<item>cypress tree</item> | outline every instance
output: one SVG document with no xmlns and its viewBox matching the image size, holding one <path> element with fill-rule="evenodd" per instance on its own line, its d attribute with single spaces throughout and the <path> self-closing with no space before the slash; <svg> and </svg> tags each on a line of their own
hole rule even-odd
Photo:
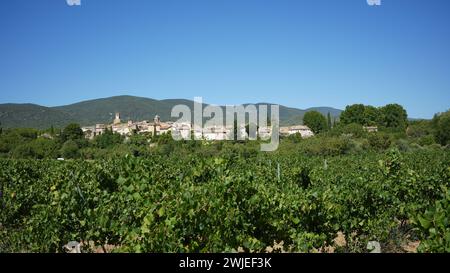
<svg viewBox="0 0 450 273">
<path fill-rule="evenodd" d="M 330 112 L 328 112 L 327 117 L 327 123 L 328 129 L 331 129 L 332 127 L 331 115 Z"/>
</svg>

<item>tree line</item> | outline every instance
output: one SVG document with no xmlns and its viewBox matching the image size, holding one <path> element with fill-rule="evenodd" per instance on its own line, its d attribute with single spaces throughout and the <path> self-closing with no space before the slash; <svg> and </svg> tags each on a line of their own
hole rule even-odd
<svg viewBox="0 0 450 273">
<path fill-rule="evenodd" d="M 390 104 L 379 108 L 358 104 L 346 106 L 339 119 L 332 119 L 331 114 L 325 116 L 316 111 L 307 112 L 304 116 L 304 124 L 310 127 L 316 135 L 313 139 L 306 140 L 297 135 L 282 137 L 279 152 L 295 149 L 303 153 L 317 155 L 334 155 L 355 151 L 384 150 L 393 145 L 397 145 L 403 150 L 411 150 L 410 147 L 437 145 L 444 146 L 450 144 L 450 111 L 436 114 L 432 120 L 408 120 L 406 112 L 402 106 L 397 104 Z M 52 127 L 46 130 L 26 129 L 0 129 L 0 157 L 41 159 L 45 158 L 94 159 L 121 156 L 128 154 L 134 156 L 150 156 L 156 154 L 168 154 L 172 153 L 185 154 L 197 153 L 201 156 L 214 155 L 225 152 L 232 154 L 253 154 L 258 152 L 259 141 L 248 142 L 244 141 L 205 143 L 194 141 L 174 141 L 170 135 L 152 136 L 148 134 L 132 134 L 128 138 L 112 132 L 109 128 L 104 134 L 97 136 L 91 140 L 86 139 L 83 132 L 78 124 L 70 124 L 61 130 Z M 378 126 L 378 133 L 368 133 L 363 126 Z"/>
<path fill-rule="evenodd" d="M 331 130 L 336 127 L 337 130 L 342 130 L 342 128 L 350 128 L 356 125 L 365 127 L 376 126 L 381 131 L 395 131 L 400 132 L 405 131 L 410 137 L 427 137 L 429 142 L 435 142 L 444 145 L 449 144 L 450 138 L 450 111 L 443 113 L 437 113 L 432 120 L 426 120 L 408 121 L 408 116 L 406 110 L 400 104 L 389 104 L 379 108 L 369 105 L 355 104 L 347 106 L 340 116 L 338 121 L 331 121 L 330 112 L 326 117 L 319 112 L 315 111 L 308 112 L 304 115 L 303 122 L 316 134 L 324 133 Z"/>
</svg>

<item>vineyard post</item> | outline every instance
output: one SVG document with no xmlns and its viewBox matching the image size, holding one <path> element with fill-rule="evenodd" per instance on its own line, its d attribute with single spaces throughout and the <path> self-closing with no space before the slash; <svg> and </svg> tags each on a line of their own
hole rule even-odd
<svg viewBox="0 0 450 273">
<path fill-rule="evenodd" d="M 279 183 L 280 181 L 280 164 L 278 161 L 277 166 L 277 179 Z"/>
</svg>

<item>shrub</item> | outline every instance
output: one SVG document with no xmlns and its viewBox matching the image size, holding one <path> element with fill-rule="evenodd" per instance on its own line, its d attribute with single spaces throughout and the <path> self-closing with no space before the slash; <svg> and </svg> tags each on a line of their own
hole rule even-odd
<svg viewBox="0 0 450 273">
<path fill-rule="evenodd" d="M 370 147 L 376 150 L 385 150 L 389 148 L 391 146 L 392 142 L 392 141 L 389 135 L 385 133 L 379 132 L 377 133 L 375 133 L 369 134 L 368 139 Z"/>
<path fill-rule="evenodd" d="M 332 129 L 330 133 L 331 136 L 339 136 L 344 134 L 345 135 L 351 135 L 352 137 L 359 138 L 365 137 L 368 133 L 364 130 L 362 125 L 354 123 L 350 123 L 352 124 L 342 125 L 338 126 Z"/>
<path fill-rule="evenodd" d="M 124 139 L 124 137 L 119 134 L 114 133 L 108 130 L 105 133 L 96 137 L 95 138 L 93 142 L 96 147 L 99 148 L 104 149 L 112 147 L 119 144 L 123 143 Z M 136 138 L 132 138 L 133 140 Z"/>
<path fill-rule="evenodd" d="M 31 143 L 26 143 L 16 146 L 12 152 L 12 157 L 15 158 L 19 159 L 34 158 L 36 157 L 34 150 L 32 149 L 32 145 L 29 144 Z"/>
<path fill-rule="evenodd" d="M 436 143 L 435 143 L 431 145 L 428 145 L 427 147 L 428 149 L 435 150 L 439 150 L 443 147 L 442 146 Z"/>
<path fill-rule="evenodd" d="M 450 111 L 446 112 L 436 116 L 433 120 L 434 126 L 435 124 L 435 136 L 437 140 L 441 145 L 445 145 L 450 144 Z"/>
<path fill-rule="evenodd" d="M 422 121 L 415 121 L 411 122 L 406 131 L 406 134 L 410 137 L 418 138 L 427 136 L 428 135 L 432 134 L 433 130 L 430 121 L 420 120 Z"/>
<path fill-rule="evenodd" d="M 61 149 L 61 154 L 64 158 L 75 159 L 73 158 L 78 158 L 80 155 L 79 148 L 76 142 L 72 140 L 67 140 L 63 145 Z"/>
<path fill-rule="evenodd" d="M 350 139 L 346 137 L 314 137 L 316 138 L 311 138 L 302 142 L 302 150 L 304 150 L 306 154 L 313 155 L 340 155 L 348 152 L 351 150 L 351 146 Z"/>
<path fill-rule="evenodd" d="M 285 138 L 288 140 L 294 143 L 300 143 L 302 141 L 302 137 L 300 133 L 295 133 L 297 134 L 290 135 L 287 137 Z"/>
<path fill-rule="evenodd" d="M 412 150 L 412 149 L 408 141 L 404 139 L 400 139 L 396 141 L 396 145 L 399 150 L 399 151 L 404 152 L 408 152 Z"/>
<path fill-rule="evenodd" d="M 441 201 L 436 201 L 435 205 L 427 210 L 422 214 L 418 215 L 415 221 L 416 225 L 421 232 L 422 240 L 418 250 L 420 252 L 432 252 L 437 253 L 450 252 L 450 190 L 445 197 Z"/>
<path fill-rule="evenodd" d="M 424 146 L 431 145 L 435 143 L 435 139 L 433 135 L 427 135 L 422 137 L 421 137 L 418 142 L 419 145 Z"/>
</svg>

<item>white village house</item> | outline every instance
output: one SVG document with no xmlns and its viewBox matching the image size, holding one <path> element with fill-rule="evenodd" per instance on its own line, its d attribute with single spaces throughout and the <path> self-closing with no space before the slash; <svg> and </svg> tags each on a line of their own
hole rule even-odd
<svg viewBox="0 0 450 273">
<path fill-rule="evenodd" d="M 307 126 L 303 125 L 296 125 L 298 126 L 293 126 L 289 127 L 289 135 L 291 135 L 299 133 L 302 137 L 303 138 L 308 138 L 314 136 L 314 134 L 311 129 Z"/>
</svg>

